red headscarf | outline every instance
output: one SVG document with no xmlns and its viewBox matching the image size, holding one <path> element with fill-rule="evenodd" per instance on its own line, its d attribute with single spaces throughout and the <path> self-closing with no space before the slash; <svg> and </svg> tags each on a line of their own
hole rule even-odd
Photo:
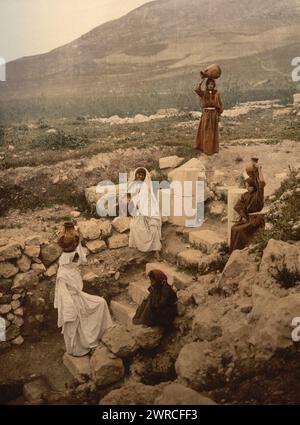
<svg viewBox="0 0 300 425">
<path fill-rule="evenodd" d="M 153 270 L 149 272 L 148 275 L 150 279 L 155 281 L 155 283 L 162 284 L 163 282 L 167 282 L 167 277 L 162 271 L 158 270 Z"/>
</svg>

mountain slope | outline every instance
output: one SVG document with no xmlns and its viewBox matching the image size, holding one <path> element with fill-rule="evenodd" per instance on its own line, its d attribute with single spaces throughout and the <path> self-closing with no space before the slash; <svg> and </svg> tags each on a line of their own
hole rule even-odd
<svg viewBox="0 0 300 425">
<path fill-rule="evenodd" d="M 299 55 L 296 43 L 300 35 L 300 0 L 215 0 L 211 3 L 204 0 L 160 0 L 145 4 L 122 18 L 107 23 L 96 28 L 73 42 L 42 55 L 22 58 L 7 64 L 7 83 L 0 84 L 0 97 L 5 100 L 40 99 L 61 99 L 94 96 L 126 96 L 128 92 L 144 96 L 154 88 L 160 94 L 169 94 L 186 89 L 193 80 L 197 79 L 201 67 L 217 61 L 230 71 L 223 75 L 221 87 L 228 85 L 229 80 L 238 80 L 249 89 L 264 80 L 271 81 L 275 88 L 284 75 L 288 86 L 291 58 Z M 254 68 L 250 78 L 243 78 L 243 72 L 248 75 L 247 63 L 259 63 Z M 232 60 L 232 67 L 227 65 Z M 270 67 L 274 72 L 267 71 Z M 172 83 L 176 84 L 176 90 Z"/>
</svg>

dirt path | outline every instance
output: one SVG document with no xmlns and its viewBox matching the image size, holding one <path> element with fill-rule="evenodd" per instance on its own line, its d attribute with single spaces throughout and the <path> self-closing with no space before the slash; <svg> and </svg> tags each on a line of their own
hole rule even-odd
<svg viewBox="0 0 300 425">
<path fill-rule="evenodd" d="M 43 337 L 40 341 L 34 342 L 25 341 L 22 346 L 14 347 L 7 351 L 0 354 L 0 383 L 4 383 L 11 380 L 16 381 L 28 378 L 31 374 L 44 375 L 48 380 L 53 389 L 57 391 L 64 391 L 66 383 L 71 383 L 73 378 L 65 367 L 62 362 L 62 357 L 65 352 L 65 347 L 63 337 L 58 329 L 57 332 L 49 333 Z"/>
</svg>

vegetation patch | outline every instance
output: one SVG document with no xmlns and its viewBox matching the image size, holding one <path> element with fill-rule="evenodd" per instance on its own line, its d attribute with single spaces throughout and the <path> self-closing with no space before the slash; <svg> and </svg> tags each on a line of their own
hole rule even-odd
<svg viewBox="0 0 300 425">
<path fill-rule="evenodd" d="M 271 224 L 265 229 L 259 231 L 254 241 L 256 244 L 256 249 L 260 252 L 262 252 L 270 239 L 286 241 L 295 241 L 300 240 L 300 227 L 299 223 L 300 219 L 300 172 L 291 169 L 287 179 L 283 181 L 280 187 L 275 193 L 273 202 L 270 206 L 270 211 L 267 216 L 266 221 Z"/>
<path fill-rule="evenodd" d="M 73 149 L 77 149 L 84 148 L 88 141 L 86 137 L 76 137 L 72 135 L 66 135 L 63 130 L 59 130 L 54 133 L 48 133 L 42 136 L 33 142 L 32 146 L 42 148 L 47 150 L 66 149 L 66 148 Z"/>
</svg>

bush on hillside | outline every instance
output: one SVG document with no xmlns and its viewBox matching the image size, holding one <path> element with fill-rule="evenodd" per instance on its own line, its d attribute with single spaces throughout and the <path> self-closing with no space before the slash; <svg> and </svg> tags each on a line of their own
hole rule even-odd
<svg viewBox="0 0 300 425">
<path fill-rule="evenodd" d="M 66 149 L 79 149 L 85 147 L 87 142 L 87 137 L 75 137 L 71 135 L 67 135 L 62 131 L 58 131 L 55 133 L 49 133 L 42 136 L 33 142 L 33 147 L 42 148 L 47 150 Z"/>
</svg>

